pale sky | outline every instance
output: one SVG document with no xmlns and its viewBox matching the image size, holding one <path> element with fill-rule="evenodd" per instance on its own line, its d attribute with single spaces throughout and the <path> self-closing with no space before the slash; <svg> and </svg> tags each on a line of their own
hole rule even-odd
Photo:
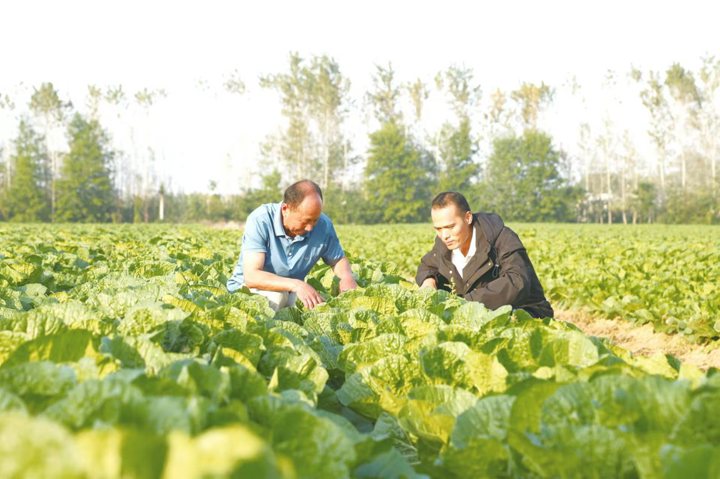
<svg viewBox="0 0 720 479">
<path fill-rule="evenodd" d="M 559 85 L 575 74 L 581 84 L 599 83 L 607 70 L 626 71 L 631 67 L 664 70 L 675 61 L 694 69 L 705 54 L 720 55 L 719 10 L 712 1 L 474 1 L 267 1 L 259 2 L 203 1 L 4 0 L 0 5 L 0 94 L 14 94 L 18 103 L 27 103 L 33 87 L 48 80 L 79 109 L 83 108 L 88 83 L 102 86 L 122 84 L 129 94 L 141 88 L 164 88 L 168 94 L 145 119 L 135 115 L 133 136 L 155 149 L 161 174 L 173 177 L 173 187 L 187 191 L 204 190 L 211 179 L 217 181 L 225 193 L 251 182 L 250 173 L 257 170 L 258 142 L 278 129 L 281 119 L 275 94 L 258 86 L 258 76 L 287 70 L 288 52 L 297 51 L 304 57 L 326 54 L 335 58 L 343 72 L 353 83 L 352 95 L 358 101 L 369 86 L 374 64 L 392 62 L 400 81 L 421 78 L 430 84 L 436 73 L 454 64 L 471 67 L 486 94 L 496 87 L 511 89 L 526 81 Z M 16 135 L 16 116 L 25 108 L 23 104 L 0 120 L 0 144 L 6 145 Z M 236 71 L 248 87 L 243 96 L 230 95 L 222 90 L 223 81 Z M 129 133 L 110 128 L 121 148 L 128 151 Z"/>
</svg>

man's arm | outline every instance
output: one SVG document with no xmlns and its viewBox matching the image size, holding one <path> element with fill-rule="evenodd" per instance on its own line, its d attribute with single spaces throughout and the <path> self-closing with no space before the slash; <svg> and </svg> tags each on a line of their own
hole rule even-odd
<svg viewBox="0 0 720 479">
<path fill-rule="evenodd" d="M 334 274 L 340 279 L 339 288 L 340 292 L 356 289 L 358 286 L 352 274 L 350 262 L 344 255 L 332 267 Z"/>
<path fill-rule="evenodd" d="M 415 278 L 417 284 L 421 287 L 429 287 L 437 289 L 437 282 L 438 270 L 435 261 L 436 257 L 432 251 L 423 256 Z"/>
<path fill-rule="evenodd" d="M 472 290 L 465 295 L 465 299 L 482 302 L 487 308 L 495 309 L 504 305 L 512 305 L 516 307 L 523 304 L 529 295 L 530 276 L 529 272 L 530 264 L 526 251 L 515 233 L 506 228 L 496 244 L 505 245 L 503 249 L 498 248 L 497 252 L 500 266 L 499 277 L 478 288 Z"/>
<path fill-rule="evenodd" d="M 328 225 L 327 236 L 321 256 L 324 262 L 332 268 L 334 274 L 340 279 L 339 288 L 340 292 L 358 288 L 357 284 L 352 274 L 350 262 L 345 255 L 336 233 L 333 225 L 329 218 L 325 217 Z"/>
<path fill-rule="evenodd" d="M 265 256 L 265 252 L 245 252 L 243 260 L 243 265 L 244 283 L 248 288 L 252 288 L 270 291 L 291 291 L 296 293 L 298 298 L 310 310 L 324 301 L 317 291 L 311 286 L 305 282 L 297 279 L 283 277 L 263 270 Z"/>
</svg>

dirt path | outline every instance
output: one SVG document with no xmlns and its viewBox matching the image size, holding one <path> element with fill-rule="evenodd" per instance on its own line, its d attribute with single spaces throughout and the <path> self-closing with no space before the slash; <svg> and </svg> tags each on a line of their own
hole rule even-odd
<svg viewBox="0 0 720 479">
<path fill-rule="evenodd" d="M 681 336 L 654 332 L 650 324 L 639 326 L 626 321 L 595 318 L 585 313 L 572 310 L 556 310 L 555 318 L 570 322 L 576 325 L 589 335 L 605 338 L 637 355 L 647 356 L 660 352 L 673 355 L 683 362 L 695 365 L 705 370 L 711 367 L 720 368 L 720 348 L 693 344 Z"/>
</svg>

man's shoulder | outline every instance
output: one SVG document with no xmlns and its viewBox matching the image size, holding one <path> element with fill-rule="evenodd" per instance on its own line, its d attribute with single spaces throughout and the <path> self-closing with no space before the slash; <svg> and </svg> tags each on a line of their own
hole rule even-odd
<svg viewBox="0 0 720 479">
<path fill-rule="evenodd" d="M 504 222 L 498 214 L 486 212 L 475 212 L 474 217 L 489 240 L 492 238 L 497 238 L 505 226 Z"/>
<path fill-rule="evenodd" d="M 309 236 L 314 241 L 324 241 L 331 236 L 334 235 L 334 227 L 332 221 L 325 213 L 321 213 L 321 214 L 318 220 Z"/>
<path fill-rule="evenodd" d="M 313 236 L 318 235 L 325 235 L 335 229 L 331 220 L 325 213 L 321 213 L 321 214 L 312 230 L 314 234 Z"/>
<path fill-rule="evenodd" d="M 246 219 L 246 223 L 254 222 L 257 223 L 267 223 L 272 224 L 273 215 L 276 214 L 280 204 L 274 203 L 267 203 L 259 206 L 250 213 Z"/>
<path fill-rule="evenodd" d="M 497 214 L 492 212 L 474 212 L 474 216 L 479 220 L 499 226 L 503 226 L 504 222 L 501 217 Z"/>
<path fill-rule="evenodd" d="M 264 238 L 271 235 L 275 228 L 274 225 L 275 217 L 278 213 L 279 205 L 277 204 L 269 203 L 261 205 L 251 212 L 246 219 L 245 229 L 245 233 L 254 236 L 258 236 Z"/>
<path fill-rule="evenodd" d="M 321 213 L 319 220 L 319 221 L 322 225 L 327 227 L 327 226 L 331 227 L 333 226 L 333 222 L 332 221 L 328 215 L 324 213 Z"/>
</svg>

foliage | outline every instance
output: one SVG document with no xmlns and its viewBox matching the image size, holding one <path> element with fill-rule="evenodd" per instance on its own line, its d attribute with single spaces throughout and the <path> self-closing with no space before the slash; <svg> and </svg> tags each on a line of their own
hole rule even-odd
<svg viewBox="0 0 720 479">
<path fill-rule="evenodd" d="M 379 65 L 375 65 L 375 72 L 373 76 L 373 87 L 371 91 L 367 93 L 367 101 L 371 104 L 376 119 L 381 125 L 389 123 L 401 123 L 403 119 L 403 115 L 399 108 L 400 89 L 395 82 L 395 71 L 390 62 L 387 66 Z M 421 98 L 421 94 L 416 99 Z M 417 105 L 421 104 L 416 102 Z"/>
<path fill-rule="evenodd" d="M 706 189 L 696 189 L 689 191 L 684 191 L 678 188 L 673 188 L 668 190 L 664 206 L 659 215 L 659 221 L 667 223 L 686 223 L 709 224 L 717 223 L 720 218 L 720 202 L 713 196 L 712 192 Z"/>
<path fill-rule="evenodd" d="M 568 323 L 533 318 L 505 307 L 493 312 L 447 293 L 409 286 L 385 264 L 353 260 L 360 289 L 337 295 L 330 268 L 320 264 L 309 276 L 328 301 L 313 310 L 290 308 L 274 313 L 263 296 L 225 292 L 224 283 L 234 263 L 239 232 L 159 227 L 5 227 L 0 244 L 4 305 L 0 314 L 0 469 L 8 476 L 77 477 L 280 477 L 284 478 L 401 477 L 672 477 L 717 475 L 720 446 L 720 384 L 717 373 L 704 374 L 669 357 L 638 358 L 595 338 L 589 338 Z"/>
<path fill-rule="evenodd" d="M 431 197 L 431 181 L 433 170 L 430 159 L 419 150 L 406 135 L 402 127 L 394 122 L 389 122 L 382 125 L 381 129 L 371 134 L 368 161 L 365 170 L 365 180 L 364 187 L 367 193 L 366 204 L 373 213 L 373 221 L 408 223 L 422 221 L 428 217 Z"/>
<path fill-rule="evenodd" d="M 15 142 L 15 150 L 9 160 L 12 172 L 10 185 L 8 189 L 5 204 L 6 214 L 12 221 L 21 222 L 31 222 L 48 221 L 50 212 L 50 197 L 49 193 L 50 181 L 49 160 L 43 138 L 36 133 L 26 120 L 20 121 L 18 136 Z"/>
<path fill-rule="evenodd" d="M 58 123 L 62 121 L 64 116 L 64 109 L 70 105 L 63 102 L 53 84 L 53 83 L 46 82 L 41 84 L 39 88 L 35 88 L 32 96 L 30 100 L 30 108 L 36 115 L 44 117 L 48 123 Z"/>
<path fill-rule="evenodd" d="M 713 226 L 684 226 L 642 225 L 630 226 L 522 224 L 511 226 L 520 236 L 551 304 L 562 308 L 585 310 L 594 316 L 625 320 L 642 324 L 650 322 L 657 331 L 680 334 L 692 341 L 715 342 L 720 338 L 720 290 L 715 279 L 720 273 L 720 232 Z M 344 247 L 356 256 L 381 259 L 395 265 L 402 276 L 409 279 L 414 276 L 422 256 L 431 249 L 434 233 L 430 225 L 381 225 L 337 228 Z"/>
<path fill-rule="evenodd" d="M 471 136 L 470 121 L 465 117 L 456 129 L 447 124 L 441 134 L 441 142 L 439 150 L 439 160 L 443 168 L 438 175 L 437 191 L 469 191 L 480 172 L 480 168 L 474 157 L 476 146 Z"/>
<path fill-rule="evenodd" d="M 405 183 L 404 190 L 421 190 L 431 183 L 430 194 L 449 189 L 464 191 L 479 207 L 501 211 L 507 219 L 592 222 L 720 223 L 720 181 L 718 173 L 720 118 L 717 105 L 720 92 L 720 58 L 706 55 L 694 70 L 677 63 L 658 71 L 633 70 L 629 78 L 610 70 L 604 75 L 602 101 L 607 107 L 602 118 L 587 117 L 594 111 L 580 94 L 581 107 L 567 113 L 580 116 L 577 149 L 564 140 L 558 169 L 563 184 L 552 186 L 553 194 L 526 187 L 544 200 L 512 191 L 518 198 L 498 196 L 493 176 L 506 176 L 502 184 L 528 172 L 512 165 L 527 163 L 516 159 L 509 165 L 499 160 L 492 144 L 555 125 L 544 118 L 557 93 L 577 93 L 582 89 L 575 79 L 561 86 L 523 82 L 514 90 L 496 89 L 484 97 L 473 68 L 453 65 L 435 75 L 435 89 L 425 77 L 402 83 L 392 63 L 376 65 L 368 92 L 353 98 L 349 79 L 336 60 L 324 55 L 290 54 L 286 69 L 262 76 L 259 84 L 278 93 L 285 122 L 262 146 L 260 168 L 282 166 L 279 188 L 303 177 L 313 177 L 342 207 L 329 206 L 342 222 L 373 223 L 384 221 L 385 215 L 370 201 L 373 193 L 364 188 L 362 170 L 356 166 L 370 152 L 353 152 L 348 126 L 381 130 L 386 122 L 395 122 L 421 156 L 424 166 L 435 164 L 418 184 Z M 47 81 L 21 93 L 0 92 L 0 114 L 11 122 L 30 121 L 45 141 L 46 183 L 41 189 L 49 196 L 50 214 L 44 212 L 35 191 L 12 180 L 15 175 L 11 138 L 0 138 L 0 221 L 80 221 L 67 205 L 58 218 L 58 187 L 66 146 L 56 136 L 77 110 L 89 121 L 118 128 L 111 137 L 131 143 L 130 151 L 122 152 L 106 138 L 106 151 L 114 150 L 112 179 L 117 190 L 111 213 L 99 215 L 115 222 L 210 222 L 242 221 L 257 203 L 256 191 L 240 187 L 238 193 L 172 191 L 170 172 L 154 160 L 166 156 L 160 145 L 138 145 L 139 132 L 151 126 L 151 108 L 168 93 L 162 88 L 141 87 L 131 93 L 122 85 L 88 85 L 84 98 L 68 97 Z M 225 77 L 218 94 L 238 96 L 252 90 L 236 71 Z M 632 104 L 633 96 L 637 107 L 645 106 L 647 124 L 638 123 L 625 127 L 616 117 Z M 638 134 L 646 132 L 654 147 L 652 154 L 639 154 Z M 140 112 L 145 125 L 125 121 Z M 206 94 L 213 86 L 203 80 L 196 85 Z M 31 178 L 30 174 L 20 161 L 20 178 Z M 97 216 L 79 212 L 82 217 L 97 221 Z M 581 174 L 583 187 L 572 183 Z M 72 183 L 79 186 L 85 179 L 81 176 Z M 442 112 L 437 109 L 443 101 L 448 105 Z M 492 173 L 491 162 L 501 163 Z M 429 107 L 434 115 L 422 117 Z M 405 175 L 402 165 L 395 173 Z M 166 195 L 158 192 L 163 183 Z"/>
<path fill-rule="evenodd" d="M 539 114 L 544 106 L 551 101 L 555 91 L 549 86 L 543 83 L 537 85 L 530 83 L 524 82 L 519 88 L 511 93 L 511 97 L 520 105 L 520 117 L 522 121 L 523 130 L 536 130 L 538 118 Z"/>
<path fill-rule="evenodd" d="M 308 177 L 317 178 L 320 185 L 325 188 L 337 182 L 339 173 L 348 166 L 348 145 L 342 133 L 342 126 L 346 112 L 350 83 L 343 75 L 337 62 L 332 58 L 325 56 L 313 56 L 308 63 L 298 53 L 291 53 L 289 60 L 289 72 L 264 76 L 261 80 L 261 86 L 274 89 L 281 95 L 282 111 L 288 122 L 287 126 L 277 141 L 270 139 L 270 151 L 274 145 L 279 151 L 278 164 L 292 172 L 292 182 Z"/>
<path fill-rule="evenodd" d="M 359 187 L 345 188 L 334 187 L 323 191 L 324 197 L 324 202 L 323 211 L 332 219 L 335 224 L 365 224 L 373 222 L 378 219 L 369 208 L 364 199 L 364 193 Z"/>
<path fill-rule="evenodd" d="M 569 185 L 568 180 L 560 175 L 564 154 L 553 147 L 551 138 L 544 133 L 527 129 L 521 137 L 510 137 L 499 139 L 494 142 L 494 150 L 488 161 L 487 173 L 476 194 L 475 204 L 481 209 L 496 212 L 506 219 L 516 221 L 569 221 L 574 218 L 575 206 L 580 197 L 580 192 Z"/>
<path fill-rule="evenodd" d="M 70 124 L 68 130 L 70 150 L 64 160 L 61 171 L 61 176 L 57 183 L 57 197 L 56 220 L 63 222 L 83 221 L 88 222 L 106 222 L 110 220 L 115 201 L 115 195 L 111 175 L 113 152 L 109 149 L 107 135 L 97 121 L 93 120 L 88 121 L 77 113 Z"/>
</svg>

